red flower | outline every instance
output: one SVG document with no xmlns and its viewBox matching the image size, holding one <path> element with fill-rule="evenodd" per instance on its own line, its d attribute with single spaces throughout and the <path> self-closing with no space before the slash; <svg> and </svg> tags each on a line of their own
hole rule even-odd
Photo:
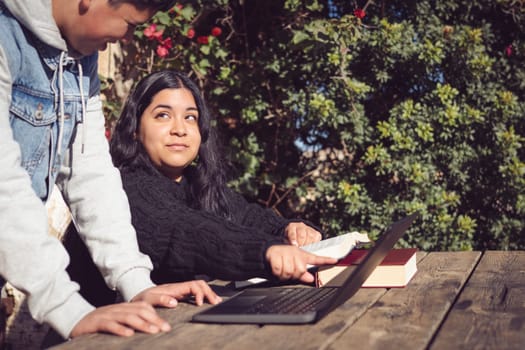
<svg viewBox="0 0 525 350">
<path fill-rule="evenodd" d="M 160 42 L 160 45 L 166 48 L 167 49 L 171 49 L 172 47 L 173 46 L 171 37 L 169 37 L 164 40 Z"/>
<path fill-rule="evenodd" d="M 153 39 L 160 40 L 162 39 L 163 31 L 164 30 L 161 30 L 157 31 L 157 27 L 156 24 L 151 24 L 150 26 L 145 29 L 144 30 L 144 35 L 151 40 Z"/>
<path fill-rule="evenodd" d="M 163 30 L 161 31 L 157 31 L 153 34 L 153 38 L 157 40 L 157 41 L 161 41 L 162 40 Z"/>
<path fill-rule="evenodd" d="M 511 56 L 513 52 L 513 48 L 512 44 L 510 44 L 506 47 L 505 52 L 507 57 L 510 57 Z"/>
<path fill-rule="evenodd" d="M 195 35 L 195 30 L 193 28 L 189 28 L 186 34 L 187 38 L 192 39 Z"/>
<path fill-rule="evenodd" d="M 111 136 L 111 130 L 110 128 L 106 128 L 105 131 L 105 137 L 108 139 L 106 140 L 110 140 Z"/>
<path fill-rule="evenodd" d="M 359 8 L 356 8 L 354 11 L 354 16 L 360 19 L 363 19 L 365 17 L 366 13 L 363 9 Z"/>
<path fill-rule="evenodd" d="M 166 57 L 168 55 L 169 51 L 170 50 L 166 47 L 162 45 L 158 45 L 156 51 L 157 55 L 162 58 Z"/>
<path fill-rule="evenodd" d="M 222 33 L 222 29 L 219 27 L 213 27 L 211 31 L 211 35 L 215 37 L 217 37 L 221 35 Z"/>
<path fill-rule="evenodd" d="M 151 24 L 151 25 L 144 29 L 143 34 L 148 38 L 152 37 L 153 34 L 156 30 L 156 24 Z"/>
<path fill-rule="evenodd" d="M 156 51 L 157 55 L 162 58 L 166 57 L 169 53 L 169 49 L 171 49 L 173 45 L 171 37 L 169 37 L 165 39 L 159 42 L 161 43 L 157 46 Z"/>
<path fill-rule="evenodd" d="M 200 44 L 209 44 L 209 37 L 207 36 L 200 36 L 197 38 L 197 42 Z"/>
</svg>

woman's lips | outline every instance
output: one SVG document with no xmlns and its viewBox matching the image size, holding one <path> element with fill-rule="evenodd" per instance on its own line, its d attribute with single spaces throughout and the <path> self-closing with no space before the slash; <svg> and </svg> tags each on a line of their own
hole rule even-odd
<svg viewBox="0 0 525 350">
<path fill-rule="evenodd" d="M 185 144 L 175 143 L 173 144 L 168 144 L 167 147 L 171 150 L 183 150 L 188 148 L 189 146 Z"/>
</svg>

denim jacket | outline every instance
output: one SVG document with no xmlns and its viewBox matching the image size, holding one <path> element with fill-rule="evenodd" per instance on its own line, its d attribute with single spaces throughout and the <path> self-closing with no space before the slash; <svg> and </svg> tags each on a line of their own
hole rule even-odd
<svg viewBox="0 0 525 350">
<path fill-rule="evenodd" d="M 60 50 L 47 46 L 30 33 L 26 33 L 19 27 L 13 30 L 17 47 L 13 51 L 14 42 L 0 39 L 3 48 L 8 52 L 13 52 L 15 57 L 9 61 L 13 81 L 9 118 L 14 138 L 20 146 L 22 159 L 21 164 L 31 178 L 33 190 L 44 201 L 48 198 L 49 190 L 55 182 L 65 151 L 69 148 L 76 124 L 82 122 L 90 84 L 89 75 L 79 74 L 79 67 L 87 68 L 90 75 L 96 68 L 97 60 L 96 54 L 83 59 L 79 62 L 63 56 Z M 82 84 L 83 96 L 80 95 L 79 84 Z M 33 64 L 40 61 L 44 64 Z"/>
<path fill-rule="evenodd" d="M 100 85 L 97 74 L 97 54 L 77 60 L 69 57 L 67 44 L 61 35 L 52 15 L 51 0 L 0 0 L 0 263 L 0 277 L 26 293 L 29 310 L 36 321 L 48 323 L 66 339 L 73 328 L 93 307 L 79 295 L 77 284 L 71 281 L 65 270 L 70 260 L 62 244 L 47 233 L 48 221 L 44 203 L 53 184 L 57 185 L 70 209 L 77 229 L 109 287 L 119 290 L 125 300 L 129 300 L 141 291 L 154 285 L 149 277 L 152 267 L 150 259 L 139 251 L 126 197 L 123 190 L 119 172 L 112 165 L 107 141 L 104 135 L 104 120 L 99 93 Z"/>
</svg>

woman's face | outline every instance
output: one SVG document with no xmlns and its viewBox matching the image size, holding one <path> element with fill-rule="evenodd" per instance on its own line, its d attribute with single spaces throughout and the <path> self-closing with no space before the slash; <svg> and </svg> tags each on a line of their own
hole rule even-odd
<svg viewBox="0 0 525 350">
<path fill-rule="evenodd" d="M 145 110 L 141 118 L 138 137 L 156 168 L 166 176 L 180 182 L 184 168 L 191 164 L 198 154 L 201 138 L 198 122 L 199 115 L 195 100 L 191 92 L 184 88 L 162 90 L 155 95 L 151 103 Z"/>
</svg>

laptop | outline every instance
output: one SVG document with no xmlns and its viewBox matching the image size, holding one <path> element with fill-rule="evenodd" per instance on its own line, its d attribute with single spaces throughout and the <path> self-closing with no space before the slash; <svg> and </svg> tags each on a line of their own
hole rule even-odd
<svg viewBox="0 0 525 350">
<path fill-rule="evenodd" d="M 353 296 L 373 271 L 381 262 L 387 254 L 394 246 L 414 220 L 419 216 L 417 212 L 394 223 L 379 238 L 361 263 L 357 266 L 340 287 L 307 288 L 289 287 L 261 288 L 246 289 L 223 302 L 194 315 L 192 319 L 193 322 L 213 323 L 262 324 L 298 324 L 315 323 Z"/>
</svg>

